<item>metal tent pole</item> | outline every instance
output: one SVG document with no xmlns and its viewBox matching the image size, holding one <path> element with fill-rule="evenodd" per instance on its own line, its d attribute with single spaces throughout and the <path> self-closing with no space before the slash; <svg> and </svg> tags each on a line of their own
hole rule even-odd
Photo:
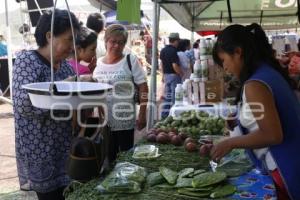
<svg viewBox="0 0 300 200">
<path fill-rule="evenodd" d="M 12 65 L 13 67 L 12 59 L 11 42 L 11 32 L 9 23 L 8 14 L 8 4 L 7 0 L 5 0 L 5 14 L 6 18 L 7 36 L 7 45 L 8 61 L 9 79 L 10 95 L 10 99 L 5 99 L 6 102 L 12 104 Z M 4 96 L 3 98 L 5 98 Z"/>
<path fill-rule="evenodd" d="M 297 0 L 297 12 L 298 22 L 300 22 L 300 0 Z"/>
<path fill-rule="evenodd" d="M 192 6 L 192 19 L 191 34 L 191 44 L 195 43 L 194 42 L 194 35 L 195 29 L 194 24 L 196 15 L 195 17 L 195 6 L 193 1 Z"/>
<path fill-rule="evenodd" d="M 148 130 L 153 127 L 154 123 L 154 121 L 156 118 L 157 113 L 156 96 L 157 79 L 156 76 L 157 76 L 158 60 L 157 56 L 158 54 L 158 47 L 157 49 L 158 43 L 159 22 L 160 12 L 160 8 L 158 2 L 158 0 L 154 0 L 153 3 L 153 8 L 154 6 L 153 13 L 153 21 L 152 28 L 153 32 L 152 43 L 152 60 L 151 77 L 149 95 L 148 106 L 147 119 L 147 130 Z"/>
</svg>

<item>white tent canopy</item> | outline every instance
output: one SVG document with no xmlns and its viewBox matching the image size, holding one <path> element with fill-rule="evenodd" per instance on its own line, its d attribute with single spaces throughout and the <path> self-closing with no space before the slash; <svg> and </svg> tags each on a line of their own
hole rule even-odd
<svg viewBox="0 0 300 200">
<path fill-rule="evenodd" d="M 299 0 L 159 0 L 158 3 L 163 8 L 176 20 L 184 27 L 192 31 L 220 30 L 232 23 L 245 24 L 253 23 L 254 22 L 262 25 L 264 29 L 270 29 L 293 28 L 298 25 L 297 10 L 298 12 L 297 1 Z"/>
</svg>

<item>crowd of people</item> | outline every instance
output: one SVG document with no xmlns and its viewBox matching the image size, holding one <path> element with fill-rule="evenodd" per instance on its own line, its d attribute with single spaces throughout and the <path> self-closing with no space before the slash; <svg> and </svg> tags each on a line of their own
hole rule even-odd
<svg viewBox="0 0 300 200">
<path fill-rule="evenodd" d="M 54 81 L 68 80 L 76 75 L 90 75 L 91 80 L 110 84 L 114 86 L 113 93 L 108 94 L 107 101 L 107 111 L 104 107 L 98 109 L 98 116 L 107 115 L 110 132 L 108 159 L 111 163 L 115 161 L 118 152 L 132 148 L 134 141 L 134 128 L 141 130 L 146 126 L 146 113 L 148 92 L 147 77 L 137 57 L 131 54 L 125 55 L 124 49 L 128 39 L 128 31 L 124 26 L 116 24 L 107 26 L 104 37 L 105 54 L 100 55 L 99 50 L 98 36 L 105 26 L 103 16 L 95 12 L 88 16 L 86 26 L 81 24 L 71 11 L 70 16 L 77 37 L 73 39 L 68 11 L 56 9 L 53 26 L 53 37 L 51 37 L 51 25 L 52 11 L 46 11 L 40 18 L 34 34 L 38 48 L 34 50 L 24 50 L 17 55 L 13 69 L 13 102 L 15 122 L 17 167 L 21 189 L 36 191 L 39 200 L 64 199 L 63 190 L 71 181 L 65 170 L 66 163 L 74 130 L 71 119 L 67 120 L 56 120 L 52 118 L 49 110 L 33 107 L 30 101 L 28 93 L 23 89 L 22 85 L 35 82 L 45 82 L 50 81 L 52 66 L 54 70 Z M 215 161 L 219 160 L 233 149 L 238 148 L 247 148 L 257 166 L 269 172 L 273 178 L 278 194 L 279 199 L 300 199 L 298 190 L 300 186 L 299 177 L 300 159 L 294 156 L 300 141 L 299 133 L 300 127 L 300 110 L 299 103 L 294 93 L 291 80 L 279 61 L 275 57 L 272 49 L 262 28 L 257 23 L 248 26 L 232 25 L 224 29 L 218 36 L 213 51 L 213 57 L 216 63 L 238 78 L 242 86 L 238 92 L 237 99 L 241 104 L 240 111 L 237 115 L 237 123 L 240 128 L 240 135 L 223 141 L 212 147 L 210 155 Z M 159 56 L 163 73 L 164 91 L 164 106 L 161 117 L 168 116 L 170 107 L 175 103 L 175 86 L 189 77 L 193 70 L 192 66 L 198 53 L 199 41 L 195 42 L 191 49 L 191 42 L 186 39 L 180 39 L 179 33 L 169 33 L 169 44 L 162 49 Z M 138 87 L 140 107 L 137 118 L 135 108 L 134 87 Z M 56 110 L 52 112 L 58 116 L 68 116 L 70 111 L 60 111 Z M 262 113 L 255 112 L 257 103 L 264 108 Z M 53 67 L 50 63 L 51 57 L 51 41 L 53 41 Z M 149 38 L 145 41 L 151 55 Z M 119 110 L 127 110 L 117 115 L 114 109 Z M 77 46 L 73 50 L 73 40 Z M 289 64 L 293 66 L 293 58 Z"/>
<path fill-rule="evenodd" d="M 189 79 L 191 74 L 193 71 L 193 66 L 196 60 L 199 56 L 199 45 L 200 41 L 199 39 L 194 42 L 192 48 L 190 40 L 186 39 L 181 39 L 178 33 L 170 33 L 169 37 L 169 43 L 160 51 L 160 55 L 159 57 L 161 62 L 160 66 L 159 66 L 163 73 L 162 84 L 164 85 L 163 94 L 163 103 L 161 115 L 161 118 L 165 118 L 169 115 L 169 111 L 171 107 L 175 102 L 175 89 L 177 85 L 183 83 L 185 79 Z"/>
<path fill-rule="evenodd" d="M 40 18 L 34 34 L 38 48 L 34 50 L 23 50 L 16 57 L 13 69 L 13 104 L 15 121 L 16 149 L 17 166 L 20 185 L 21 190 L 32 190 L 36 192 L 39 200 L 58 200 L 63 199 L 63 189 L 72 181 L 65 171 L 70 149 L 71 141 L 74 136 L 74 127 L 71 119 L 67 120 L 53 119 L 51 113 L 59 117 L 69 116 L 69 111 L 40 109 L 33 106 L 30 101 L 28 93 L 22 86 L 29 83 L 50 81 L 52 66 L 54 70 L 54 81 L 72 81 L 77 72 L 80 75 L 90 75 L 94 80 L 114 85 L 113 95 L 108 95 L 108 108 L 109 112 L 104 114 L 108 115 L 108 123 L 111 128 L 108 158 L 110 162 L 114 161 L 118 152 L 132 148 L 134 139 L 134 128 L 136 123 L 138 129 L 143 129 L 146 124 L 146 112 L 148 87 L 146 77 L 140 64 L 134 55 L 124 55 L 123 51 L 129 34 L 123 25 L 112 25 L 107 27 L 105 38 L 106 55 L 97 59 L 97 38 L 104 26 L 104 19 L 99 13 L 93 13 L 88 17 L 86 27 L 81 24 L 72 12 L 70 14 L 76 38 L 72 37 L 71 26 L 67 10 L 56 9 L 53 26 L 53 37 L 51 37 L 51 25 L 52 11 L 46 11 Z M 135 119 L 135 103 L 132 94 L 134 83 L 139 89 L 140 99 L 140 108 L 137 123 Z M 53 67 L 51 63 L 51 39 L 53 43 Z M 114 116 L 114 109 L 119 109 L 121 116 Z M 121 115 L 125 108 L 127 115 Z M 73 50 L 73 40 L 77 46 Z"/>
</svg>

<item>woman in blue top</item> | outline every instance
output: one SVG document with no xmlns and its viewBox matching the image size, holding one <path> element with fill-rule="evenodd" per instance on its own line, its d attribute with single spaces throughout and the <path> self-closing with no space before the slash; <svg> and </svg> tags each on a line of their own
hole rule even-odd
<svg viewBox="0 0 300 200">
<path fill-rule="evenodd" d="M 249 25 L 251 26 L 232 25 L 223 30 L 219 35 L 213 51 L 214 60 L 228 72 L 239 78 L 242 86 L 237 99 L 241 101 L 238 118 L 242 133 L 240 136 L 232 137 L 217 144 L 213 147 L 210 153 L 212 158 L 217 161 L 233 149 L 238 148 L 244 148 L 248 150 L 250 156 L 258 167 L 263 167 L 272 175 L 277 191 L 279 199 L 300 199 L 300 157 L 296 155 L 299 153 L 300 139 L 300 106 L 292 89 L 288 75 L 284 73 L 278 61 L 273 56 L 272 49 L 264 32 L 260 26 L 256 24 Z"/>
<path fill-rule="evenodd" d="M 51 81 L 50 48 L 50 43 L 53 39 L 53 55 L 54 81 L 60 81 L 74 75 L 74 71 L 65 59 L 69 56 L 73 49 L 73 40 L 70 22 L 67 10 L 60 10 L 56 9 L 55 14 L 52 39 L 50 29 L 51 25 L 52 11 L 45 12 L 40 18 L 34 34 L 38 47 L 36 50 L 23 51 L 18 54 L 14 63 L 12 84 L 13 88 L 13 102 L 15 122 L 15 139 L 16 157 L 20 188 L 23 190 L 32 190 L 36 192 L 39 200 L 63 200 L 63 190 L 70 182 L 70 178 L 66 175 L 65 166 L 72 137 L 72 125 L 71 120 L 61 120 L 62 117 L 68 117 L 69 111 L 64 111 L 41 109 L 32 106 L 28 93 L 22 87 L 22 85 L 30 83 Z M 79 22 L 73 13 L 70 13 L 72 21 L 75 31 L 79 29 Z"/>
</svg>

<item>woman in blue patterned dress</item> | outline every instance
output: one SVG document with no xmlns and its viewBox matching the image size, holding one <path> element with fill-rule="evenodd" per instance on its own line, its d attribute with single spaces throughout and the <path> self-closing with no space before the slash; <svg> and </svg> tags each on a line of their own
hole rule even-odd
<svg viewBox="0 0 300 200">
<path fill-rule="evenodd" d="M 71 120 L 59 120 L 51 118 L 50 110 L 42 109 L 33 107 L 26 91 L 21 86 L 29 83 L 50 81 L 51 74 L 50 55 L 50 49 L 51 35 L 50 31 L 52 12 L 47 10 L 40 18 L 34 35 L 38 46 L 37 50 L 23 51 L 18 54 L 14 64 L 13 73 L 13 100 L 15 123 L 15 140 L 17 164 L 20 188 L 24 190 L 32 190 L 36 192 L 39 199 L 53 199 L 57 200 L 64 199 L 62 193 L 65 186 L 69 184 L 70 180 L 65 171 L 65 165 L 69 150 L 72 132 Z M 67 10 L 56 10 L 55 13 L 53 36 L 54 80 L 57 81 L 63 80 L 75 74 L 71 67 L 65 59 L 71 53 L 73 45 L 73 39 L 71 31 L 71 27 Z M 79 22 L 72 12 L 71 17 L 75 31 L 79 29 Z M 53 111 L 59 116 L 65 116 L 69 114 L 68 111 Z"/>
</svg>

